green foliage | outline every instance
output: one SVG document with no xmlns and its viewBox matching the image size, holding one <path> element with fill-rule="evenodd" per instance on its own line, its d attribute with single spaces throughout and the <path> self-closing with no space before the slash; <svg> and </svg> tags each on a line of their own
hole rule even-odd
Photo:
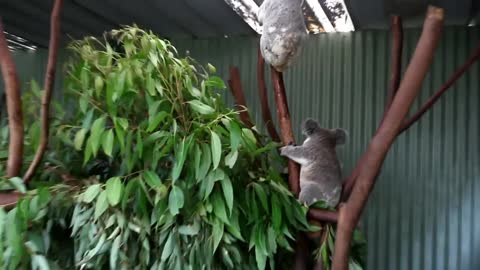
<svg viewBox="0 0 480 270">
<path fill-rule="evenodd" d="M 363 235 L 359 229 L 355 229 L 353 233 L 353 237 L 350 252 L 349 265 L 349 269 L 361 270 L 366 268 L 366 241 Z M 322 244 L 314 251 L 316 259 L 317 260 L 321 259 L 326 270 L 330 270 L 333 258 L 336 229 L 336 226 L 331 224 L 326 224 L 324 227 L 326 237 Z M 310 207 L 320 209 L 329 210 L 333 210 L 325 201 L 319 201 L 314 204 Z"/>
<path fill-rule="evenodd" d="M 300 230 L 310 230 L 306 220 L 306 209 L 292 196 L 279 172 L 286 166 L 275 149 L 279 146 L 249 129 L 238 120 L 237 112 L 226 108 L 218 91 L 225 88 L 224 82 L 188 58 L 179 58 L 175 49 L 170 43 L 135 27 L 127 27 L 113 32 L 123 46 L 115 52 L 109 44 L 91 37 L 71 44 L 73 56 L 67 68 L 66 89 L 71 114 L 58 113 L 52 128 L 52 143 L 45 160 L 55 168 L 40 172 L 33 181 L 38 188 L 29 193 L 16 208 L 8 213 L 0 213 L 1 230 L 6 229 L 0 236 L 8 245 L 0 246 L 1 265 L 8 269 L 30 266 L 40 269 L 54 268 L 58 265 L 88 269 L 263 269 L 267 267 L 288 268 L 296 233 Z M 51 230 L 55 227 L 68 232 L 68 240 L 54 250 Z M 68 187 L 58 183 L 64 174 L 75 177 L 80 187 Z M 38 234 L 40 238 L 27 245 L 31 234 Z M 26 140 L 35 145 L 35 135 Z M 213 74 L 216 69 L 210 65 L 206 68 Z M 48 201 L 40 198 L 49 194 Z M 14 186 L 19 182 L 11 179 Z"/>
</svg>

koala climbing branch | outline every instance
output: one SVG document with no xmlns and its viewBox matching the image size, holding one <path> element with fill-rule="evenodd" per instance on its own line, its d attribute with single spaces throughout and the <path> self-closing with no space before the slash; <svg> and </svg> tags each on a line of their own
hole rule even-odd
<svg viewBox="0 0 480 270">
<path fill-rule="evenodd" d="M 443 25 L 444 15 L 443 9 L 431 6 L 429 6 L 421 35 L 415 51 L 391 105 L 387 112 L 385 117 L 371 141 L 363 157 L 364 161 L 359 171 L 349 199 L 344 204 L 339 207 L 339 217 L 337 225 L 336 239 L 334 251 L 333 265 L 333 269 L 338 270 L 348 270 L 348 263 L 349 251 L 353 232 L 367 201 L 369 195 L 374 186 L 376 177 L 380 170 L 387 153 L 396 138 L 409 109 L 420 89 L 423 81 L 433 60 L 433 56 L 441 35 Z"/>
<path fill-rule="evenodd" d="M 9 127 L 10 134 L 9 139 L 9 144 L 7 165 L 6 172 L 6 177 L 14 177 L 19 175 L 22 167 L 23 153 L 23 143 L 24 131 L 23 122 L 22 105 L 20 89 L 20 85 L 14 61 L 8 47 L 4 31 L 3 23 L 0 18 L 0 65 L 5 86 L 6 101 Z"/>
<path fill-rule="evenodd" d="M 41 110 L 41 127 L 40 142 L 33 160 L 23 178 L 26 186 L 30 181 L 41 161 L 48 145 L 49 129 L 49 111 L 53 87 L 55 79 L 56 66 L 60 35 L 60 12 L 63 4 L 63 0 L 55 0 L 50 20 L 50 32 L 49 51 L 46 74 L 44 80 L 44 93 L 42 97 Z"/>
</svg>

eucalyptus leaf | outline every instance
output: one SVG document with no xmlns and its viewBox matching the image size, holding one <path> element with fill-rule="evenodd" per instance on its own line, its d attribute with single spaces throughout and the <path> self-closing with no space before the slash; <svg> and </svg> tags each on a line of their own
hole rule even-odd
<svg viewBox="0 0 480 270">
<path fill-rule="evenodd" d="M 183 207 L 184 203 L 184 196 L 183 192 L 180 188 L 176 186 L 172 186 L 172 188 L 169 195 L 169 202 L 168 206 L 169 206 L 170 213 L 174 216 L 178 214 L 180 209 Z"/>
<path fill-rule="evenodd" d="M 107 194 L 106 191 L 102 191 L 97 198 L 95 206 L 94 218 L 97 219 L 105 212 L 108 208 Z"/>
<path fill-rule="evenodd" d="M 110 205 L 113 206 L 117 205 L 120 201 L 122 196 L 123 189 L 123 185 L 121 181 L 120 177 L 115 177 L 108 179 L 106 183 L 106 188 L 107 198 Z"/>
<path fill-rule="evenodd" d="M 222 147 L 220 139 L 218 135 L 213 131 L 211 131 L 211 150 L 213 165 L 213 169 L 216 169 L 218 166 L 220 162 L 222 150 Z"/>
<path fill-rule="evenodd" d="M 83 194 L 82 198 L 83 202 L 88 203 L 90 203 L 95 199 L 102 189 L 100 184 L 93 184 L 95 185 L 90 185 Z"/>
</svg>

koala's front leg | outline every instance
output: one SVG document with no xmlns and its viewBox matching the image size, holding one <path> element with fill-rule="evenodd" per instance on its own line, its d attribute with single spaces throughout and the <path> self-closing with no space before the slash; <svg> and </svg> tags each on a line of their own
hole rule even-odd
<svg viewBox="0 0 480 270">
<path fill-rule="evenodd" d="M 311 161 L 307 158 L 305 149 L 301 146 L 297 146 L 287 145 L 288 146 L 281 147 L 280 150 L 280 155 L 285 156 L 299 164 L 303 166 L 308 164 Z"/>
</svg>

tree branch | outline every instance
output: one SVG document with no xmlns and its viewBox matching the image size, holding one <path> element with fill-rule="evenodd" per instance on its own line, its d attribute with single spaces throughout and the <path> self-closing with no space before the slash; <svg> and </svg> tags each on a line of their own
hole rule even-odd
<svg viewBox="0 0 480 270">
<path fill-rule="evenodd" d="M 401 65 L 403 42 L 403 30 L 401 17 L 397 16 L 392 16 L 391 21 L 392 40 L 391 63 L 391 75 L 389 89 L 386 100 L 384 115 L 385 116 L 392 103 L 399 86 L 400 82 L 401 74 Z"/>
<path fill-rule="evenodd" d="M 14 61 L 8 47 L 4 31 L 2 20 L 0 18 L 0 65 L 5 86 L 5 90 L 9 128 L 9 145 L 6 176 L 10 178 L 11 177 L 19 176 L 22 167 L 23 151 L 23 143 L 24 133 L 23 120 L 22 105 L 20 89 L 20 85 Z"/>
<path fill-rule="evenodd" d="M 295 140 L 293 134 L 288 105 L 282 74 L 271 68 L 271 74 L 273 86 L 275 94 L 275 98 L 277 106 L 277 114 L 279 118 L 280 128 L 282 137 L 282 141 L 284 145 L 295 143 Z M 291 190 L 297 197 L 299 193 L 299 165 L 290 159 L 288 162 L 289 184 Z"/>
<path fill-rule="evenodd" d="M 401 71 L 402 46 L 403 42 L 403 32 L 402 21 L 399 16 L 392 16 L 391 21 L 392 40 L 391 61 L 391 76 L 386 101 L 384 112 L 381 122 L 383 122 L 388 111 L 394 99 L 400 83 Z M 363 165 L 364 157 L 362 156 L 354 169 L 348 178 L 345 179 L 343 187 L 341 201 L 347 200 L 355 181 L 354 181 L 358 175 L 360 169 Z"/>
<path fill-rule="evenodd" d="M 440 89 L 423 104 L 420 110 L 411 117 L 404 121 L 404 122 L 399 133 L 401 133 L 405 131 L 423 116 L 423 114 L 427 112 L 454 83 L 480 58 L 480 46 L 475 49 L 473 53 L 462 66 L 457 69 L 454 73 L 440 88 Z"/>
<path fill-rule="evenodd" d="M 49 53 L 46 72 L 44 82 L 44 94 L 42 98 L 41 117 L 41 127 L 40 142 L 33 160 L 24 176 L 25 186 L 30 181 L 42 159 L 48 144 L 49 132 L 49 113 L 52 91 L 55 79 L 56 63 L 57 60 L 58 46 L 60 35 L 60 13 L 62 6 L 63 0 L 55 0 L 50 21 L 50 32 Z"/>
<path fill-rule="evenodd" d="M 230 68 L 230 78 L 228 81 L 229 86 L 235 99 L 236 103 L 237 110 L 239 111 L 241 121 L 249 128 L 251 128 L 254 126 L 249 116 L 246 104 L 246 100 L 244 94 L 241 83 L 240 75 L 238 67 L 234 66 Z"/>
<path fill-rule="evenodd" d="M 0 192 L 0 208 L 4 208 L 4 210 L 10 210 L 15 207 L 16 204 L 19 199 L 24 196 L 23 194 L 16 192 Z"/>
<path fill-rule="evenodd" d="M 271 113 L 268 102 L 267 90 L 265 82 L 265 78 L 264 71 L 265 62 L 259 47 L 258 51 L 257 72 L 257 76 L 258 88 L 261 106 L 263 120 L 265 124 L 267 130 L 272 140 L 276 142 L 280 142 L 280 138 L 278 134 L 274 125 Z"/>
<path fill-rule="evenodd" d="M 277 110 L 277 114 L 279 119 L 282 141 L 284 145 L 295 143 L 292 128 L 285 89 L 282 73 L 278 72 L 272 67 L 270 67 L 271 71 L 271 78 L 275 94 L 275 98 Z M 297 237 L 297 241 L 294 270 L 306 269 L 306 266 L 308 249 L 306 237 L 302 232 Z M 289 187 L 293 194 L 298 197 L 300 187 L 299 184 L 299 165 L 292 160 L 288 160 Z"/>
<path fill-rule="evenodd" d="M 326 210 L 319 209 L 315 209 L 313 208 L 308 210 L 308 217 L 320 222 L 337 223 L 338 219 L 338 212 Z"/>
<path fill-rule="evenodd" d="M 350 245 L 353 231 L 358 221 L 367 201 L 369 195 L 375 183 L 375 177 L 379 172 L 387 153 L 398 133 L 405 117 L 418 92 L 420 91 L 422 82 L 426 75 L 433 59 L 433 55 L 439 41 L 442 29 L 444 16 L 443 9 L 429 6 L 424 24 L 422 33 L 413 56 L 400 85 L 397 93 L 387 113 L 383 122 L 378 129 L 366 151 L 364 164 L 360 169 L 357 179 L 357 183 L 354 186 L 350 197 L 345 204 L 340 206 L 339 211 L 339 219 L 337 225 L 337 229 L 333 263 L 333 269 L 338 270 L 347 270 Z"/>
</svg>

